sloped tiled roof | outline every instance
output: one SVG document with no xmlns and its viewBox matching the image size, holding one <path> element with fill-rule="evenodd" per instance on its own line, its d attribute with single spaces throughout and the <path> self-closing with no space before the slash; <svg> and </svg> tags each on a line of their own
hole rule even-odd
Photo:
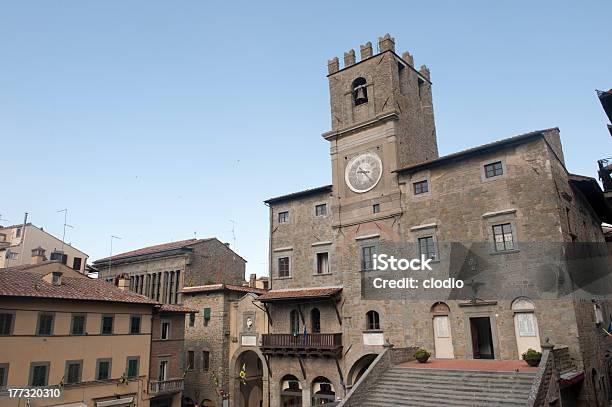
<svg viewBox="0 0 612 407">
<path fill-rule="evenodd" d="M 74 300 L 97 301 L 156 305 L 157 302 L 144 296 L 120 289 L 101 280 L 84 277 L 62 277 L 62 284 L 58 286 L 47 283 L 43 279 L 43 275 L 15 269 L 0 269 L 0 296 L 19 297 L 29 297 Z"/>
<path fill-rule="evenodd" d="M 558 130 L 558 128 L 549 128 L 535 131 L 511 137 L 474 147 L 468 149 L 453 153 L 406 167 L 392 171 L 397 173 L 404 172 L 412 172 L 451 161 L 465 158 L 474 154 L 478 154 L 490 150 L 500 148 L 505 146 L 523 143 L 538 137 L 543 137 L 545 133 L 552 131 Z"/>
<path fill-rule="evenodd" d="M 163 304 L 157 308 L 160 312 L 181 313 L 196 313 L 199 311 L 177 304 Z"/>
<path fill-rule="evenodd" d="M 206 285 L 189 287 L 185 287 L 180 291 L 184 294 L 190 294 L 212 292 L 224 290 L 251 293 L 262 294 L 267 292 L 267 290 L 245 286 L 226 284 L 212 284 L 210 285 Z"/>
<path fill-rule="evenodd" d="M 207 239 L 190 239 L 166 243 L 150 246 L 126 252 L 115 255 L 94 261 L 94 265 L 96 263 L 106 262 L 110 260 L 115 260 L 132 257 L 162 252 L 172 250 L 184 248 L 190 246 L 194 244 L 213 239 L 212 237 Z"/>
<path fill-rule="evenodd" d="M 338 293 L 342 290 L 342 287 L 317 287 L 315 288 L 287 289 L 285 290 L 272 290 L 267 292 L 257 299 L 262 302 L 275 301 L 296 299 L 323 298 L 330 297 Z"/>
<path fill-rule="evenodd" d="M 267 199 L 263 202 L 268 204 L 288 200 L 294 199 L 306 196 L 311 195 L 317 194 L 325 192 L 332 192 L 332 185 L 326 185 L 324 186 L 318 187 L 300 191 L 288 194 Z"/>
</svg>

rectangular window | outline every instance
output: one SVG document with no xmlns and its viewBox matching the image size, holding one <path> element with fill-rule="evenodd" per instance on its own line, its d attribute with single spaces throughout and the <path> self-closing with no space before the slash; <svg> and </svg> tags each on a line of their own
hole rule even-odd
<svg viewBox="0 0 612 407">
<path fill-rule="evenodd" d="M 189 316 L 189 325 L 190 327 L 194 327 L 195 325 L 195 321 L 196 317 L 195 313 L 190 313 Z"/>
<path fill-rule="evenodd" d="M 287 223 L 289 220 L 289 212 L 287 211 L 283 211 L 285 212 L 279 212 L 278 215 L 278 223 Z"/>
<path fill-rule="evenodd" d="M 161 326 L 161 334 L 160 338 L 163 340 L 167 340 L 170 339 L 170 326 L 171 328 L 170 322 L 165 321 L 162 321 Z"/>
<path fill-rule="evenodd" d="M 380 212 L 380 204 L 374 204 L 372 207 L 373 213 L 375 214 Z"/>
<path fill-rule="evenodd" d="M 21 237 L 21 233 L 22 229 L 21 228 L 17 228 L 15 234 L 16 238 L 20 238 Z"/>
<path fill-rule="evenodd" d="M 7 336 L 12 334 L 13 322 L 13 320 L 14 314 L 10 313 L 0 313 L 0 336 Z"/>
<path fill-rule="evenodd" d="M 0 366 L 0 389 L 5 389 L 7 386 L 8 376 L 8 372 L 9 364 L 5 363 L 1 363 Z"/>
<path fill-rule="evenodd" d="M 362 270 L 372 270 L 373 268 L 373 257 L 375 250 L 375 246 L 365 246 L 361 248 L 362 255 L 361 262 L 361 266 Z"/>
<path fill-rule="evenodd" d="M 112 335 L 113 333 L 113 328 L 114 316 L 112 315 L 103 315 L 102 317 L 101 334 L 104 335 Z"/>
<path fill-rule="evenodd" d="M 496 162 L 490 163 L 485 165 L 484 168 L 485 172 L 485 176 L 486 178 L 490 178 L 498 176 L 503 175 L 503 168 L 501 160 Z"/>
<path fill-rule="evenodd" d="M 126 374 L 128 378 L 131 378 L 138 377 L 139 373 L 139 358 L 137 357 L 128 357 L 127 359 Z"/>
<path fill-rule="evenodd" d="M 67 361 L 65 371 L 65 384 L 72 384 L 81 382 L 82 364 L 82 360 L 76 360 L 74 361 Z"/>
<path fill-rule="evenodd" d="M 437 252 L 435 242 L 432 236 L 423 237 L 418 239 L 420 254 L 424 256 L 429 259 L 437 260 Z"/>
<path fill-rule="evenodd" d="M 204 308 L 203 311 L 203 324 L 205 327 L 208 326 L 211 318 L 211 309 L 209 308 Z"/>
<path fill-rule="evenodd" d="M 80 271 L 82 262 L 82 259 L 78 257 L 75 257 L 73 260 L 73 267 L 71 267 L 75 270 Z"/>
<path fill-rule="evenodd" d="M 72 316 L 71 327 L 71 335 L 83 335 L 85 334 L 85 330 L 86 316 L 85 314 L 73 314 Z"/>
<path fill-rule="evenodd" d="M 289 257 L 282 257 L 278 258 L 278 276 L 281 277 L 289 277 L 290 275 L 290 261 Z"/>
<path fill-rule="evenodd" d="M 499 252 L 504 251 L 513 250 L 514 248 L 512 228 L 510 223 L 504 223 L 506 224 L 493 225 L 493 239 L 494 237 L 495 250 Z"/>
<path fill-rule="evenodd" d="M 30 368 L 29 385 L 34 387 L 47 386 L 48 384 L 48 377 L 50 362 L 35 362 L 30 364 Z"/>
<path fill-rule="evenodd" d="M 107 380 L 111 378 L 111 360 L 110 358 L 108 359 L 99 359 L 97 360 L 96 371 L 96 380 Z"/>
<path fill-rule="evenodd" d="M 53 331 L 53 325 L 54 315 L 50 313 L 39 313 L 37 331 L 37 335 L 42 336 L 47 336 L 52 335 Z"/>
<path fill-rule="evenodd" d="M 189 370 L 193 370 L 195 366 L 195 355 L 194 351 L 188 351 L 188 368 Z"/>
<path fill-rule="evenodd" d="M 208 371 L 209 369 L 210 358 L 210 354 L 209 351 L 203 351 L 202 354 L 202 370 L 204 371 Z"/>
<path fill-rule="evenodd" d="M 320 204 L 315 206 L 315 212 L 316 216 L 326 216 L 327 214 L 327 204 Z"/>
<path fill-rule="evenodd" d="M 158 378 L 159 381 L 163 381 L 167 380 L 168 365 L 168 361 L 166 360 L 162 360 L 164 361 L 160 361 L 159 367 Z"/>
<path fill-rule="evenodd" d="M 130 334 L 138 334 L 140 333 L 141 325 L 141 316 L 137 315 L 133 315 L 130 319 Z"/>
<path fill-rule="evenodd" d="M 329 254 L 326 252 L 316 253 L 317 269 L 317 271 L 316 269 L 317 274 L 328 274 L 329 272 Z"/>
<path fill-rule="evenodd" d="M 428 181 L 426 180 L 425 180 L 413 183 L 414 194 L 416 195 L 426 193 L 428 192 Z"/>
</svg>

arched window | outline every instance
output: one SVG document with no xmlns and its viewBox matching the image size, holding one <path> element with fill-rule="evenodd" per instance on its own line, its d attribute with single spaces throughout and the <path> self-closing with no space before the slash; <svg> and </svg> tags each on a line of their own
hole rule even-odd
<svg viewBox="0 0 612 407">
<path fill-rule="evenodd" d="M 294 336 L 300 334 L 300 316 L 298 311 L 296 310 L 292 310 L 290 314 L 290 326 L 291 332 Z"/>
<path fill-rule="evenodd" d="M 355 106 L 366 103 L 368 102 L 367 89 L 366 84 L 366 80 L 362 77 L 358 77 L 353 81 L 352 86 L 352 91 L 353 99 Z"/>
<path fill-rule="evenodd" d="M 327 405 L 328 403 L 332 403 L 336 401 L 334 385 L 325 377 L 319 376 L 313 380 L 312 387 L 312 406 Z"/>
<path fill-rule="evenodd" d="M 281 381 L 281 406 L 302 406 L 302 390 L 301 385 L 299 381 L 295 376 L 291 375 L 285 375 Z"/>
<path fill-rule="evenodd" d="M 369 330 L 380 330 L 380 321 L 378 312 L 371 310 L 367 312 L 366 317 L 366 329 Z"/>
<path fill-rule="evenodd" d="M 313 308 L 311 311 L 311 327 L 312 333 L 320 333 L 321 331 L 320 314 L 320 310 L 319 312 L 318 308 Z"/>
</svg>

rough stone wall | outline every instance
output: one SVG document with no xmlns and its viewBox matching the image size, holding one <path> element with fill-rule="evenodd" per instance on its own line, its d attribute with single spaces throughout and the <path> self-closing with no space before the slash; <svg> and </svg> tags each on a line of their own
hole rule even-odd
<svg viewBox="0 0 612 407">
<path fill-rule="evenodd" d="M 390 113 L 397 114 L 399 118 L 397 127 L 399 168 L 438 157 L 431 90 L 429 79 L 429 70 L 424 66 L 417 72 L 413 66 L 413 58 L 406 52 L 403 59 L 395 54 L 394 39 L 390 47 L 379 45 L 381 53 L 363 59 L 358 63 L 345 59 L 345 69 L 329 74 L 330 101 L 332 124 L 332 132 L 339 131 L 376 119 Z M 358 78 L 365 78 L 368 102 L 360 105 L 354 105 L 352 92 L 353 82 Z M 382 37 L 380 41 L 387 41 Z"/>
<path fill-rule="evenodd" d="M 185 324 L 185 315 L 177 313 L 169 313 L 165 314 L 157 314 L 153 317 L 152 326 L 151 360 L 150 369 L 150 374 L 151 380 L 156 380 L 159 376 L 159 365 L 162 360 L 168 360 L 168 370 L 167 375 L 168 379 L 177 378 L 182 378 L 185 367 L 184 361 L 185 361 L 185 334 L 184 330 Z M 169 321 L 171 325 L 170 339 L 166 340 L 161 339 L 161 321 Z"/>
<path fill-rule="evenodd" d="M 296 288 L 308 286 L 330 286 L 339 285 L 341 278 L 337 272 L 337 260 L 333 254 L 333 244 L 319 244 L 332 241 L 331 216 L 331 209 L 329 203 L 329 193 L 319 193 L 321 194 L 310 195 L 302 199 L 286 201 L 272 204 L 270 208 L 272 220 L 271 253 L 271 289 Z M 331 273 L 326 275 L 316 275 L 316 255 L 317 251 L 329 251 L 329 268 Z M 290 278 L 279 278 L 278 271 L 278 257 L 290 257 Z M 315 216 L 315 205 L 327 203 L 327 216 Z M 289 211 L 289 221 L 285 223 L 279 223 L 278 213 Z"/>
<path fill-rule="evenodd" d="M 241 285 L 245 283 L 245 266 L 246 262 L 223 243 L 216 239 L 207 240 L 193 246 L 194 252 L 190 256 L 191 263 L 187 268 L 184 281 L 185 286 L 191 286 L 204 285 L 221 283 Z"/>
<path fill-rule="evenodd" d="M 218 394 L 213 378 L 215 374 L 223 391 L 228 392 L 229 382 L 228 374 L 229 370 L 229 303 L 234 295 L 224 291 L 210 293 L 188 294 L 183 296 L 184 306 L 200 311 L 196 315 L 195 326 L 189 327 L 189 318 L 186 318 L 184 326 L 185 332 L 185 355 L 189 351 L 195 351 L 195 364 L 194 369 L 187 372 L 185 379 L 185 388 L 184 395 L 191 398 L 198 403 L 205 399 L 213 400 L 220 406 L 221 400 Z M 209 351 L 209 370 L 203 370 L 202 359 L 202 351 Z M 204 308 L 211 308 L 211 317 L 206 327 L 204 324 Z"/>
</svg>

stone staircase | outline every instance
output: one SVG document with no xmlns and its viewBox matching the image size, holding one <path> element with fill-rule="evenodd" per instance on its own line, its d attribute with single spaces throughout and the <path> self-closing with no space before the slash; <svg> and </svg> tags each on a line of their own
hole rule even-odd
<svg viewBox="0 0 612 407">
<path fill-rule="evenodd" d="M 393 367 L 385 372 L 359 404 L 363 407 L 392 407 L 416 406 L 420 407 L 433 406 L 467 406 L 471 407 L 482 406 L 526 406 L 529 394 L 536 373 L 498 372 L 455 370 L 449 370 L 421 368 Z"/>
</svg>

